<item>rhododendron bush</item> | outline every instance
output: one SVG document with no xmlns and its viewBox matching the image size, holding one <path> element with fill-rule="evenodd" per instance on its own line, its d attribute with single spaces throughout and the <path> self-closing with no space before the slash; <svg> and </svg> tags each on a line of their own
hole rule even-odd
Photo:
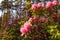
<svg viewBox="0 0 60 40">
<path fill-rule="evenodd" d="M 28 19 L 29 20 L 25 22 L 20 28 L 21 35 L 22 39 L 20 40 L 60 40 L 60 16 L 59 16 L 57 8 L 59 3 L 58 2 L 57 0 L 52 1 L 54 2 L 48 1 L 44 7 L 41 2 L 37 4 L 32 4 L 31 9 L 32 14 L 31 12 L 32 16 Z"/>
<path fill-rule="evenodd" d="M 29 14 L 30 11 L 31 15 L 28 19 L 28 17 L 23 19 L 18 18 L 14 18 L 13 21 L 14 22 L 9 22 L 11 21 L 7 22 L 7 26 L 9 27 L 5 28 L 7 29 L 3 31 L 5 32 L 0 31 L 1 35 L 0 33 L 0 40 L 60 40 L 60 15 L 58 11 L 58 7 L 59 3 L 58 0 L 53 0 L 55 1 L 50 2 L 52 1 L 48 1 L 45 5 L 44 3 L 44 7 L 43 4 L 40 2 L 39 2 L 36 4 L 31 4 L 31 2 L 29 1 L 26 2 L 26 7 Z M 26 19 L 26 20 L 25 21 L 25 19 Z M 4 28 L 3 27 L 3 29 L 4 29 Z"/>
</svg>

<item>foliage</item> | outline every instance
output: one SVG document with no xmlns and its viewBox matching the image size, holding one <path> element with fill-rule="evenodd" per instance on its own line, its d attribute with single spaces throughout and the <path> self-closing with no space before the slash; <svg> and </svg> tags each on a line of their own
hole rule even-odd
<svg viewBox="0 0 60 40">
<path fill-rule="evenodd" d="M 26 18 L 22 19 L 18 18 L 13 19 L 12 23 L 11 21 L 7 22 L 7 25 L 5 26 L 7 26 L 4 31 L 1 29 L 0 30 L 0 40 L 60 40 L 60 14 L 58 14 L 58 8 L 57 10 L 58 6 L 58 2 L 59 1 L 55 0 L 52 2 L 51 1 L 47 2 L 45 6 L 41 6 L 44 5 L 40 2 L 37 4 L 31 4 L 31 2 L 27 0 L 25 4 L 26 4 L 27 12 L 29 15 L 29 11 L 30 12 L 32 16 L 31 15 L 28 19 Z"/>
</svg>

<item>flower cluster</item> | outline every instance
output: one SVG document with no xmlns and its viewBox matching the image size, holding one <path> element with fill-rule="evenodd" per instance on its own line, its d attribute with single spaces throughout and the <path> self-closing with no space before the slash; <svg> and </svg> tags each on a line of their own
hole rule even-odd
<svg viewBox="0 0 60 40">
<path fill-rule="evenodd" d="M 29 21 L 32 23 L 36 23 L 34 22 L 40 23 L 38 22 L 43 23 L 48 22 L 48 18 L 38 18 L 40 17 L 36 18 L 33 17 L 29 18 Z"/>
<path fill-rule="evenodd" d="M 51 1 L 47 2 L 47 5 L 46 3 L 45 8 L 51 8 L 53 6 L 58 6 L 58 2 L 59 1 L 55 0 L 52 2 Z M 41 9 L 43 7 L 42 4 L 43 3 L 39 3 L 37 4 L 33 4 L 31 8 L 32 10 Z"/>
<path fill-rule="evenodd" d="M 6 23 L 9 25 L 7 26 L 16 26 L 16 24 L 11 22 Z"/>
<path fill-rule="evenodd" d="M 20 18 L 14 18 L 14 21 L 20 21 Z"/>
<path fill-rule="evenodd" d="M 57 17 L 59 16 L 55 13 L 56 14 L 52 14 L 52 18 L 55 19 L 59 18 Z"/>
<path fill-rule="evenodd" d="M 33 4 L 31 8 L 33 11 L 37 9 L 43 8 L 42 7 L 42 3 L 37 3 L 39 4 Z"/>
<path fill-rule="evenodd" d="M 32 15 L 28 20 L 25 24 L 24 22 L 24 27 L 21 27 L 20 29 L 20 33 L 21 31 L 22 35 L 26 35 L 27 39 L 28 40 L 28 39 L 33 40 L 48 40 L 49 35 L 51 35 L 48 31 L 48 29 L 49 31 L 48 26 L 52 25 L 56 25 L 59 24 L 58 19 L 59 21 L 59 17 L 57 12 L 54 11 L 56 11 L 55 8 L 56 7 L 58 6 L 58 2 L 59 1 L 55 0 L 52 2 L 50 1 L 46 3 L 47 4 L 43 6 L 45 7 L 43 7 L 41 2 L 37 4 L 32 4 L 31 8 L 32 10 Z M 48 36 L 47 34 L 48 32 Z M 51 30 L 50 29 L 50 31 L 51 31 Z M 53 35 L 53 34 L 52 33 L 52 35 Z"/>
<path fill-rule="evenodd" d="M 22 34 L 22 35 L 26 35 L 30 30 L 32 25 L 28 23 L 26 23 L 25 22 L 24 27 L 21 28 L 20 31 Z"/>
</svg>

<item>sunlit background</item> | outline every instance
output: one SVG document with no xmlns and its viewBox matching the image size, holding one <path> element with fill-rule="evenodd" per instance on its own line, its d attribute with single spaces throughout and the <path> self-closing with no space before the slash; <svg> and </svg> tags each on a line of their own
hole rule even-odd
<svg viewBox="0 0 60 40">
<path fill-rule="evenodd" d="M 2 10 L 0 10 L 0 18 L 2 15 Z M 0 5 L 1 7 L 1 2 L 5 0 L 0 0 Z"/>
<path fill-rule="evenodd" d="M 5 0 L 0 0 L 0 18 L 3 14 L 3 11 L 1 9 L 2 1 L 3 1 Z M 16 16 L 16 10 L 15 9 L 11 9 L 11 12 L 14 17 Z M 12 4 L 13 5 L 17 5 L 15 4 L 19 2 L 20 3 L 19 1 L 21 0 L 14 1 L 16 0 L 7 0 L 9 1 L 13 1 Z M 23 6 L 25 2 L 25 0 L 22 0 L 22 4 L 21 8 L 23 8 L 25 7 Z M 20 8 L 18 6 L 17 11 L 19 12 L 21 12 L 19 11 L 23 9 L 18 9 Z M 43 3 L 43 0 L 41 0 L 42 2 Z M 59 4 L 60 2 L 60 0 L 59 0 Z M 32 2 L 32 1 L 31 0 L 31 2 Z M 36 1 L 35 2 L 36 4 Z M 19 5 L 20 5 L 20 4 L 19 3 Z M 44 5 L 45 4 L 43 4 L 43 5 Z M 12 7 L 11 6 L 11 8 L 12 8 Z M 59 10 L 59 12 L 60 12 L 60 11 Z"/>
</svg>

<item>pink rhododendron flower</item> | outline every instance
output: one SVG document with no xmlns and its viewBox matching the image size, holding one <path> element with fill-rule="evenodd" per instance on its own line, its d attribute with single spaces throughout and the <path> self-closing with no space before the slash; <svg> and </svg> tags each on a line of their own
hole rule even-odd
<svg viewBox="0 0 60 40">
<path fill-rule="evenodd" d="M 14 26 L 16 26 L 16 24 L 11 24 Z"/>
<path fill-rule="evenodd" d="M 20 18 L 16 18 L 13 20 L 18 21 L 20 20 Z"/>
<path fill-rule="evenodd" d="M 42 3 L 38 3 L 37 8 L 42 8 Z"/>
<path fill-rule="evenodd" d="M 28 23 L 26 23 L 25 22 L 24 27 L 28 32 L 30 30 L 32 25 Z"/>
<path fill-rule="evenodd" d="M 29 18 L 29 21 L 32 22 L 33 22 L 33 18 Z"/>
<path fill-rule="evenodd" d="M 41 21 L 43 23 L 48 21 L 48 18 L 42 18 Z"/>
<path fill-rule="evenodd" d="M 32 10 L 36 10 L 37 8 L 37 4 L 33 4 L 31 8 Z"/>
<path fill-rule="evenodd" d="M 55 13 L 56 14 L 52 14 L 52 18 L 55 19 L 57 18 L 57 14 Z"/>
<path fill-rule="evenodd" d="M 8 22 L 8 26 L 12 26 L 13 23 L 12 22 Z"/>
<path fill-rule="evenodd" d="M 20 33 L 21 31 L 22 35 L 26 35 L 28 31 L 24 28 L 20 28 Z"/>
<path fill-rule="evenodd" d="M 46 8 L 51 8 L 52 6 L 52 2 L 50 1 L 46 4 Z"/>
<path fill-rule="evenodd" d="M 55 0 L 53 1 L 57 1 L 59 0 Z"/>
<path fill-rule="evenodd" d="M 58 1 L 54 0 L 53 3 L 54 6 L 58 6 Z"/>
</svg>

